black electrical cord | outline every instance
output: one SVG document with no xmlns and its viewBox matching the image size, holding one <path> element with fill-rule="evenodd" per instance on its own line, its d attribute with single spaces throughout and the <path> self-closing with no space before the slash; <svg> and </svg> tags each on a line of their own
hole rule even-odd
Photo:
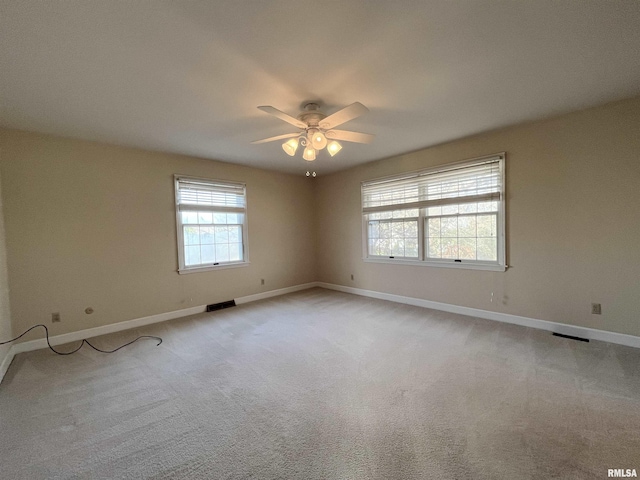
<svg viewBox="0 0 640 480">
<path fill-rule="evenodd" d="M 46 334 L 46 340 L 50 350 L 59 355 L 70 355 L 80 350 L 85 343 L 95 350 L 102 353 L 113 353 L 133 343 L 142 338 L 152 338 L 159 341 L 158 346 L 162 343 L 162 339 L 160 337 L 145 335 L 139 336 L 133 340 L 112 350 L 103 350 L 96 347 L 87 340 L 83 339 L 77 348 L 69 352 L 59 352 L 53 348 L 49 340 L 49 332 L 47 326 L 43 324 L 38 324 L 31 327 L 16 338 L 6 341 L 0 343 L 2 345 L 16 341 L 32 330 L 38 327 L 44 327 Z"/>
</svg>

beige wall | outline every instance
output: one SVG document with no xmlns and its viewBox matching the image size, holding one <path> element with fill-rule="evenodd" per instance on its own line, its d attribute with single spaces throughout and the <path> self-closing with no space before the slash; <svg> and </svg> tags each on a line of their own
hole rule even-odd
<svg viewBox="0 0 640 480">
<path fill-rule="evenodd" d="M 640 335 L 640 213 L 640 97 L 544 121 L 485 134 L 366 165 L 315 180 L 190 157 L 137 150 L 0 128 L 0 172 L 4 213 L 13 333 L 17 334 L 36 323 L 50 324 L 54 335 L 220 301 L 315 280 L 494 311 L 636 335 Z M 509 270 L 496 272 L 363 263 L 359 182 L 368 179 L 499 152 L 507 151 L 507 241 Z M 240 268 L 184 275 L 176 274 L 177 265 L 173 173 L 247 182 L 250 266 Z M 6 283 L 0 254 L 0 336 L 10 335 Z M 590 315 L 590 302 L 602 302 L 603 316 Z M 51 325 L 50 313 L 61 312 L 63 322 Z M 83 310 L 90 305 L 96 312 L 87 316 Z"/>
<path fill-rule="evenodd" d="M 548 120 L 493 132 L 377 162 L 317 179 L 318 276 L 320 281 L 505 313 L 635 335 L 640 335 L 640 100 L 633 99 Z M 505 272 L 496 272 L 366 263 L 362 259 L 362 235 L 360 181 L 466 159 L 502 151 L 507 151 L 507 250 L 509 269 Z M 603 315 L 590 314 L 590 302 L 602 303 Z"/>
<path fill-rule="evenodd" d="M 12 330 L 9 299 L 9 290 L 6 257 L 5 232 L 2 198 L 0 193 L 0 341 L 5 341 L 12 338 Z M 0 346 L 0 365 L 2 364 L 11 346 L 10 344 Z M 0 149 L 0 156 L 3 154 Z M 0 371 L 0 377 L 3 375 Z"/>
<path fill-rule="evenodd" d="M 4 203 L 13 330 L 19 333 L 35 323 L 46 323 L 54 335 L 230 299 L 312 281 L 316 278 L 315 237 L 312 190 L 306 177 L 281 174 L 203 159 L 131 149 L 12 130 L 0 130 L 2 192 Z M 246 182 L 248 195 L 248 222 L 250 266 L 182 275 L 177 274 L 177 255 L 173 177 L 176 173 L 211 178 Z M 61 312 L 62 323 L 51 325 L 51 312 Z M 96 312 L 88 316 L 83 312 L 86 307 L 92 307 Z M 267 280 L 265 286 L 260 285 L 260 278 Z"/>
</svg>

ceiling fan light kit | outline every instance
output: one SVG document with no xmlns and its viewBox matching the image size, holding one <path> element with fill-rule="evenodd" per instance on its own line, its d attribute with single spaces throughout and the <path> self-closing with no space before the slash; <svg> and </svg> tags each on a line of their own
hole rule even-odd
<svg viewBox="0 0 640 480">
<path fill-rule="evenodd" d="M 304 160 L 308 161 L 312 161 L 316 159 L 316 150 L 310 146 L 306 146 L 303 155 Z"/>
<path fill-rule="evenodd" d="M 327 149 L 327 150 L 331 157 L 332 157 L 339 152 L 342 148 L 342 147 L 337 141 L 333 141 L 328 144 Z"/>
<path fill-rule="evenodd" d="M 293 138 L 282 144 L 282 146 L 283 150 L 290 156 L 294 156 L 298 147 L 299 143 L 299 142 L 297 138 Z"/>
<path fill-rule="evenodd" d="M 313 148 L 317 150 L 321 150 L 326 147 L 327 143 L 327 140 L 325 136 L 321 131 L 317 129 L 312 129 L 315 130 L 312 134 L 312 139 L 311 141 Z"/>
<path fill-rule="evenodd" d="M 302 158 L 309 162 L 314 161 L 318 152 L 326 148 L 331 158 L 341 150 L 343 146 L 336 140 L 358 143 L 371 143 L 375 135 L 341 130 L 334 130 L 335 127 L 347 122 L 367 112 L 367 108 L 358 101 L 328 116 L 319 110 L 318 104 L 314 103 L 305 104 L 304 111 L 295 118 L 271 106 L 258 106 L 259 109 L 284 121 L 299 128 L 301 132 L 280 135 L 252 142 L 254 145 L 278 140 L 287 139 L 281 146 L 287 155 L 294 156 L 300 144 L 304 147 Z"/>
</svg>

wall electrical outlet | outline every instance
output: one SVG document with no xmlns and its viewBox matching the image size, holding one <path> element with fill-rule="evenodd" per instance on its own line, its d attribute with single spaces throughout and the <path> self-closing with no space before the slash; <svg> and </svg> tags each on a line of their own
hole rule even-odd
<svg viewBox="0 0 640 480">
<path fill-rule="evenodd" d="M 351 279 L 353 282 L 354 278 L 354 276 L 352 273 L 351 275 Z"/>
<path fill-rule="evenodd" d="M 601 304 L 599 303 L 592 303 L 591 306 L 591 313 L 597 315 L 601 315 L 602 313 Z"/>
<path fill-rule="evenodd" d="M 265 280 L 263 279 L 261 279 L 261 285 L 265 285 Z"/>
<path fill-rule="evenodd" d="M 61 322 L 61 317 L 59 312 L 55 312 L 51 314 L 51 319 L 52 323 L 56 323 Z"/>
</svg>

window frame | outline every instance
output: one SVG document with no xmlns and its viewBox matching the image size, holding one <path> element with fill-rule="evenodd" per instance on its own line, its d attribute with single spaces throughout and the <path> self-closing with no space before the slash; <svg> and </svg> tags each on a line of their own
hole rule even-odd
<svg viewBox="0 0 640 480">
<path fill-rule="evenodd" d="M 249 262 L 248 235 L 247 194 L 246 185 L 245 183 L 226 180 L 222 180 L 178 174 L 174 174 L 174 192 L 176 220 L 176 226 L 178 262 L 178 274 L 187 274 L 248 266 Z M 186 224 L 182 222 L 182 218 L 179 200 L 179 185 L 180 181 L 190 181 L 221 185 L 226 185 L 236 187 L 242 187 L 244 195 L 243 223 L 241 224 L 242 236 L 242 261 L 237 261 L 221 262 L 202 264 L 194 266 L 187 266 L 185 263 L 185 248 L 183 232 L 183 227 L 191 224 Z M 194 205 L 193 211 L 198 211 L 197 205 Z M 211 207 L 208 207 L 205 211 L 212 212 Z"/>
<path fill-rule="evenodd" d="M 421 221 L 420 212 L 417 216 L 403 217 L 399 218 L 379 219 L 367 219 L 365 222 L 365 227 L 367 230 L 366 244 L 367 248 L 366 250 L 368 254 L 368 243 L 370 239 L 368 237 L 370 222 L 378 222 L 378 224 L 385 223 L 391 224 L 409 221 L 416 223 L 416 229 L 418 238 L 423 230 L 420 223 Z M 417 257 L 399 256 L 374 256 L 374 258 L 393 259 L 412 261 L 419 261 L 420 257 L 420 246 L 418 242 L 417 249 L 418 254 Z"/>
<path fill-rule="evenodd" d="M 508 267 L 506 260 L 507 255 L 506 240 L 506 152 L 494 154 L 441 165 L 431 168 L 368 180 L 361 183 L 362 246 L 363 262 L 402 265 L 411 265 L 427 267 L 497 271 L 505 271 Z M 497 212 L 485 212 L 496 216 L 497 261 L 487 261 L 456 259 L 436 259 L 427 257 L 427 220 L 436 216 L 425 215 L 427 207 L 415 207 L 408 206 L 408 208 L 418 208 L 418 258 L 377 256 L 369 254 L 368 243 L 369 214 L 364 213 L 364 186 L 373 182 L 398 181 L 414 176 L 424 176 L 481 164 L 492 160 L 497 160 L 499 167 L 500 188 Z M 400 206 L 394 210 L 404 210 Z M 472 215 L 482 214 L 484 212 L 478 212 Z"/>
</svg>

